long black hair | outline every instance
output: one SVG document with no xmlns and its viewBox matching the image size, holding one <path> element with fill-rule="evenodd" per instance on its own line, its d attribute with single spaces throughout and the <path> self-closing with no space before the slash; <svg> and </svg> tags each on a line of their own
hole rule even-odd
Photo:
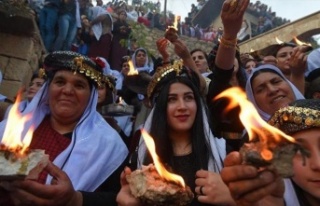
<svg viewBox="0 0 320 206">
<path fill-rule="evenodd" d="M 174 83 L 181 83 L 189 87 L 193 92 L 197 107 L 196 117 L 191 130 L 191 134 L 192 154 L 195 159 L 196 167 L 199 169 L 207 169 L 209 156 L 212 154 L 211 149 L 207 142 L 205 138 L 206 134 L 204 130 L 203 117 L 203 109 L 206 111 L 203 101 L 198 88 L 190 79 L 185 76 L 177 76 L 164 84 L 159 92 L 155 101 L 154 111 L 152 120 L 151 125 L 150 133 L 154 140 L 156 145 L 156 151 L 160 158 L 162 162 L 163 162 L 174 168 L 173 161 L 173 149 L 171 141 L 168 135 L 169 126 L 167 122 L 167 115 L 168 97 L 170 86 Z M 145 163 L 150 161 L 150 157 L 146 156 Z"/>
</svg>

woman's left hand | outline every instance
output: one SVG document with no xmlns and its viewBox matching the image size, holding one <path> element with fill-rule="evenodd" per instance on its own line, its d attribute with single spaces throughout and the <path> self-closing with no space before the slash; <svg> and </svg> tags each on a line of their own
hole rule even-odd
<svg viewBox="0 0 320 206">
<path fill-rule="evenodd" d="M 82 196 L 80 192 L 75 191 L 71 182 L 69 178 L 66 173 L 61 170 L 56 166 L 53 163 L 49 162 L 45 169 L 53 178 L 53 179 L 50 185 L 45 185 L 32 180 L 17 181 L 1 183 L 4 188 L 9 191 L 11 197 L 15 205 L 33 205 L 31 206 L 42 205 L 53 206 L 58 205 L 75 206 L 82 205 Z"/>
<path fill-rule="evenodd" d="M 235 205 L 235 203 L 232 197 L 228 188 L 223 181 L 220 175 L 216 173 L 207 171 L 205 170 L 199 170 L 196 174 L 197 179 L 195 180 L 196 185 L 195 192 L 197 193 L 198 197 L 198 201 L 202 203 L 212 204 L 223 205 Z"/>
<path fill-rule="evenodd" d="M 134 197 L 131 192 L 129 185 L 126 179 L 126 176 L 132 173 L 131 172 L 130 168 L 126 167 L 122 173 L 121 174 L 120 181 L 121 185 L 121 189 L 117 195 L 117 196 L 116 200 L 119 206 L 140 206 L 141 204 L 140 200 Z"/>
</svg>

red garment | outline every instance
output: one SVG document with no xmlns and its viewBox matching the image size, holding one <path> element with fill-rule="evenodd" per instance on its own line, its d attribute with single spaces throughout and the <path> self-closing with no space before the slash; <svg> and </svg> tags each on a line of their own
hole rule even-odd
<svg viewBox="0 0 320 206">
<path fill-rule="evenodd" d="M 35 131 L 33 135 L 33 137 L 32 141 L 30 145 L 30 149 L 41 149 L 45 150 L 45 153 L 49 155 L 49 160 L 52 161 L 63 151 L 67 148 L 71 141 L 71 139 L 60 134 L 51 127 L 50 120 L 49 116 L 46 116 L 45 118 Z M 39 182 L 44 184 L 46 180 L 48 173 L 48 172 L 44 170 L 40 173 L 38 181 Z"/>
<path fill-rule="evenodd" d="M 45 153 L 49 155 L 50 162 L 51 161 L 53 161 L 61 152 L 65 150 L 70 143 L 71 139 L 62 135 L 57 132 L 51 127 L 50 120 L 49 116 L 47 116 L 42 122 L 39 126 L 34 132 L 32 141 L 29 147 L 31 149 L 41 149 L 45 150 Z M 12 206 L 14 205 L 10 197 L 8 192 L 3 190 L 0 187 L 0 205 Z M 43 170 L 40 174 L 38 180 L 39 183 L 45 183 L 48 173 L 47 171 Z"/>
<path fill-rule="evenodd" d="M 96 57 L 102 57 L 109 61 L 111 49 L 112 35 L 108 33 L 101 36 L 98 42 L 95 37 L 91 39 L 93 40 L 92 41 L 89 46 L 88 56 L 91 57 L 95 58 Z"/>
</svg>

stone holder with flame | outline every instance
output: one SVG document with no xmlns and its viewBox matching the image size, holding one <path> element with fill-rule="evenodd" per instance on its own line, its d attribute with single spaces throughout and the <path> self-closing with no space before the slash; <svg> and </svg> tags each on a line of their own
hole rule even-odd
<svg viewBox="0 0 320 206">
<path fill-rule="evenodd" d="M 158 173 L 152 164 L 147 166 L 143 166 L 141 170 L 137 170 L 133 172 L 129 175 L 126 178 L 129 184 L 131 192 L 134 197 L 138 198 L 145 204 L 150 205 L 177 206 L 182 205 L 186 205 L 192 201 L 194 195 L 188 186 L 184 187 L 174 182 L 168 181 L 161 177 Z"/>
<path fill-rule="evenodd" d="M 288 141 L 283 141 L 279 143 L 279 142 L 273 145 L 268 147 L 268 150 L 265 150 L 265 148 L 261 142 L 257 141 L 258 142 L 252 142 L 244 144 L 240 150 L 240 153 L 242 158 L 243 164 L 251 165 L 260 168 L 264 168 L 273 171 L 283 178 L 288 178 L 294 176 L 293 169 L 292 170 L 293 165 L 292 160 L 297 151 L 300 150 L 302 154 L 307 154 L 307 151 L 303 150 L 298 144 L 294 144 Z"/>
<path fill-rule="evenodd" d="M 154 162 L 154 165 L 142 166 L 142 169 L 139 169 L 126 176 L 126 178 L 129 184 L 131 192 L 133 196 L 140 199 L 143 203 L 148 205 L 169 206 L 175 206 L 186 205 L 191 202 L 194 196 L 189 187 L 185 185 L 183 178 L 181 176 L 171 173 L 164 167 L 156 153 L 155 144 L 152 137 L 142 128 L 141 133 L 146 146 Z"/>
<path fill-rule="evenodd" d="M 168 26 L 168 28 L 166 30 L 164 37 L 170 41 L 171 42 L 173 42 L 177 40 L 178 38 L 178 28 L 177 30 L 178 22 L 178 18 L 180 17 L 176 16 L 175 15 L 175 19 L 173 25 L 174 26 Z"/>
<path fill-rule="evenodd" d="M 173 42 L 177 40 L 178 39 L 178 35 L 177 32 L 178 32 L 175 28 L 170 26 L 170 28 L 169 26 L 167 30 L 166 28 L 166 31 L 164 37 L 170 41 L 171 42 Z"/>
<path fill-rule="evenodd" d="M 298 145 L 293 137 L 287 135 L 277 128 L 272 126 L 263 120 L 251 102 L 248 101 L 246 95 L 242 89 L 235 87 L 224 91 L 214 99 L 224 98 L 228 98 L 230 102 L 227 108 L 231 109 L 239 105 L 241 110 L 239 117 L 249 136 L 250 142 L 245 144 L 239 151 L 242 157 L 243 163 L 251 165 L 261 169 L 267 169 L 273 171 L 283 177 L 289 177 L 293 176 L 293 171 L 292 167 L 293 165 L 292 160 L 297 151 L 299 150 L 303 156 L 307 156 L 308 152 Z"/>
<path fill-rule="evenodd" d="M 39 149 L 35 150 L 28 150 L 22 154 L 21 154 L 16 151 L 9 150 L 5 146 L 1 145 L 0 150 L 0 181 L 4 180 L 7 181 L 27 179 L 32 179 L 37 180 L 39 174 L 48 163 L 49 159 L 48 155 L 45 154 L 44 151 Z"/>
<path fill-rule="evenodd" d="M 44 152 L 44 150 L 37 149 L 33 150 L 28 148 L 31 142 L 34 129 L 33 125 L 28 128 L 27 132 L 23 135 L 25 123 L 31 119 L 32 114 L 27 114 L 22 116 L 18 109 L 19 102 L 21 101 L 21 93 L 19 93 L 15 103 L 10 110 L 8 118 L 6 122 L 6 126 L 1 140 L 0 149 L 0 181 L 5 180 L 7 181 L 21 179 L 38 179 L 38 175 L 49 162 L 49 157 Z"/>
</svg>

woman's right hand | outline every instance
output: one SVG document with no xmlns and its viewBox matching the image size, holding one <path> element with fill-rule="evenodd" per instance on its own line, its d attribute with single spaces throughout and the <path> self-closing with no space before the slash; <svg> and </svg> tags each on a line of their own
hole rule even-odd
<svg viewBox="0 0 320 206">
<path fill-rule="evenodd" d="M 244 14 L 248 5 L 250 1 L 248 0 L 226 0 L 223 5 L 222 8 L 221 13 L 221 17 L 224 29 L 223 35 L 225 39 L 233 39 L 237 38 L 237 34 L 240 30 L 242 25 L 243 19 Z"/>
<path fill-rule="evenodd" d="M 126 167 L 122 173 L 121 174 L 120 180 L 121 184 L 121 189 L 118 194 L 116 200 L 118 204 L 118 206 L 140 206 L 141 204 L 140 200 L 134 197 L 131 193 L 131 191 L 128 183 L 126 179 L 126 176 L 130 174 L 131 174 L 131 169 L 127 167 Z"/>
<path fill-rule="evenodd" d="M 163 37 L 159 39 L 156 42 L 157 48 L 162 57 L 164 62 L 170 61 L 169 60 L 169 52 L 168 54 L 167 49 L 169 42 L 166 38 Z"/>
<path fill-rule="evenodd" d="M 283 195 L 284 193 L 284 184 L 282 178 L 277 176 L 273 173 L 267 170 L 262 171 L 258 171 L 258 169 L 252 166 L 242 164 L 242 160 L 240 154 L 237 152 L 232 152 L 225 158 L 224 163 L 225 167 L 221 170 L 221 176 L 223 180 L 228 187 L 232 196 L 238 205 L 244 206 L 246 205 L 250 206 L 255 205 L 284 205 Z"/>
</svg>

